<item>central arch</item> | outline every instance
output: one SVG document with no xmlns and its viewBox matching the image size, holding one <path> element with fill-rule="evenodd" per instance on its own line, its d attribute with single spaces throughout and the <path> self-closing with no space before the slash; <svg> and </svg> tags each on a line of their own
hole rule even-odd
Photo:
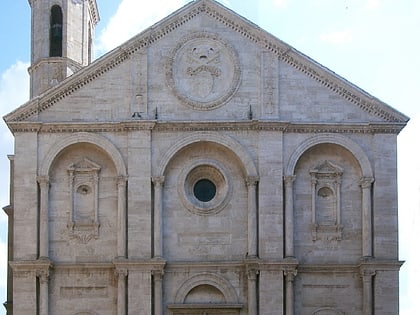
<svg viewBox="0 0 420 315">
<path fill-rule="evenodd" d="M 227 303 L 237 303 L 238 299 L 236 293 L 234 289 L 228 281 L 222 277 L 216 274 L 210 273 L 202 273 L 194 276 L 185 281 L 180 287 L 177 292 L 175 298 L 175 304 L 183 304 L 185 301 L 190 291 L 197 287 L 201 285 L 207 285 L 211 286 L 215 288 L 222 293 Z"/>
<path fill-rule="evenodd" d="M 229 150 L 233 152 L 242 163 L 247 177 L 256 177 L 258 173 L 255 164 L 248 151 L 238 142 L 229 136 L 223 136 L 219 134 L 210 132 L 199 132 L 183 138 L 179 141 L 174 144 L 166 153 L 162 158 L 157 168 L 156 174 L 154 176 L 158 177 L 160 176 L 164 176 L 167 167 L 171 159 L 175 156 L 177 152 L 189 145 L 200 142 L 212 142 L 221 145 L 225 147 Z"/>
</svg>

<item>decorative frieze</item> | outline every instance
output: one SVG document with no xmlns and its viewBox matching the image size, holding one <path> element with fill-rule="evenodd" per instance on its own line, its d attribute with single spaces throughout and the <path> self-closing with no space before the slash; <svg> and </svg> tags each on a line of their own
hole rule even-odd
<svg viewBox="0 0 420 315">
<path fill-rule="evenodd" d="M 9 126 L 14 133 L 21 132 L 54 133 L 65 133 L 88 132 L 96 133 L 105 132 L 116 132 L 139 131 L 149 130 L 166 131 L 241 131 L 246 130 L 277 131 L 287 133 L 330 133 L 353 134 L 398 134 L 405 125 L 401 123 L 379 124 L 374 123 L 364 124 L 304 123 L 295 123 L 280 121 L 253 120 L 225 121 L 202 121 L 198 122 L 186 121 L 181 121 L 131 120 L 132 121 L 112 122 L 106 123 L 80 122 L 76 123 L 70 122 L 57 124 L 53 123 L 35 123 L 31 122 L 9 123 Z"/>
</svg>

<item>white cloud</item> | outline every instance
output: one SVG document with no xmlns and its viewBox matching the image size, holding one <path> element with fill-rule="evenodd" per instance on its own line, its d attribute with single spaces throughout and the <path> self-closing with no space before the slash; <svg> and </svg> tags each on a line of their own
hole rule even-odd
<svg viewBox="0 0 420 315">
<path fill-rule="evenodd" d="M 289 0 L 273 0 L 273 5 L 279 8 L 286 8 L 288 6 L 289 2 Z"/>
<path fill-rule="evenodd" d="M 10 112 L 27 101 L 29 97 L 29 76 L 27 70 L 29 64 L 18 60 L 14 65 L 10 66 L 7 70 L 0 75 L 0 115 L 1 117 Z M 9 197 L 8 193 L 9 189 L 8 185 L 9 163 L 7 155 L 13 153 L 13 136 L 1 118 L 0 123 L 0 173 L 3 177 L 3 179 L 0 183 L 0 223 L 6 222 L 7 216 L 2 212 L 1 208 L 9 204 Z"/>
<path fill-rule="evenodd" d="M 7 243 L 4 241 L 7 237 L 7 216 L 1 209 L 9 204 L 9 185 L 8 181 L 9 175 L 9 161 L 6 156 L 13 153 L 13 137 L 6 125 L 1 117 L 10 112 L 27 101 L 29 97 L 29 76 L 27 70 L 29 63 L 18 61 L 0 74 L 0 173 L 2 177 L 0 184 L 0 302 L 6 301 L 7 265 Z M 0 314 L 5 314 L 2 307 Z"/>
<path fill-rule="evenodd" d="M 374 10 L 380 7 L 381 5 L 381 1 L 379 0 L 367 0 L 365 7 L 368 10 Z"/>
<path fill-rule="evenodd" d="M 0 79 L 0 115 L 3 116 L 28 100 L 29 96 L 29 76 L 27 70 L 30 64 L 21 61 L 17 61 L 14 65 L 10 66 L 5 72 L 1 74 Z"/>
<path fill-rule="evenodd" d="M 143 1 L 133 0 L 122 0 L 115 15 L 110 20 L 108 24 L 100 35 L 96 44 L 98 54 L 102 54 L 116 47 L 140 32 L 179 8 L 189 1 L 187 0 L 177 0 L 155 1 L 150 1 L 145 8 Z"/>
<path fill-rule="evenodd" d="M 320 35 L 320 40 L 331 44 L 338 45 L 348 44 L 352 42 L 354 37 L 352 32 L 348 30 L 343 30 L 345 31 L 333 31 L 328 33 L 324 33 Z"/>
</svg>

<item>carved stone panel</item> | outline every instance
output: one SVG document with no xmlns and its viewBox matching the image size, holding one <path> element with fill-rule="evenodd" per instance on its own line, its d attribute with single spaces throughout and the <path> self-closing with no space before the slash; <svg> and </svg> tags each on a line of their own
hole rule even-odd
<svg viewBox="0 0 420 315">
<path fill-rule="evenodd" d="M 199 110 L 208 110 L 213 109 L 224 104 L 231 98 L 238 88 L 240 77 L 240 68 L 237 53 L 231 45 L 216 34 L 205 32 L 198 32 L 184 37 L 176 47 L 168 63 L 167 79 L 170 87 L 181 102 Z"/>
<path fill-rule="evenodd" d="M 70 195 L 70 209 L 69 213 L 68 226 L 70 237 L 78 240 L 83 243 L 87 243 L 93 238 L 97 238 L 99 234 L 98 203 L 99 179 L 100 166 L 86 158 L 77 163 L 70 165 L 68 168 Z"/>
</svg>

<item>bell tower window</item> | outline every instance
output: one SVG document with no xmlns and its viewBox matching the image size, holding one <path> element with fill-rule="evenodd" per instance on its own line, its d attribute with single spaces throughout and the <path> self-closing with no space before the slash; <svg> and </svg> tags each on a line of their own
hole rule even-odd
<svg viewBox="0 0 420 315">
<path fill-rule="evenodd" d="M 50 24 L 50 57 L 62 57 L 62 52 L 63 32 L 63 15 L 61 7 L 57 5 L 53 5 L 51 9 Z"/>
</svg>

